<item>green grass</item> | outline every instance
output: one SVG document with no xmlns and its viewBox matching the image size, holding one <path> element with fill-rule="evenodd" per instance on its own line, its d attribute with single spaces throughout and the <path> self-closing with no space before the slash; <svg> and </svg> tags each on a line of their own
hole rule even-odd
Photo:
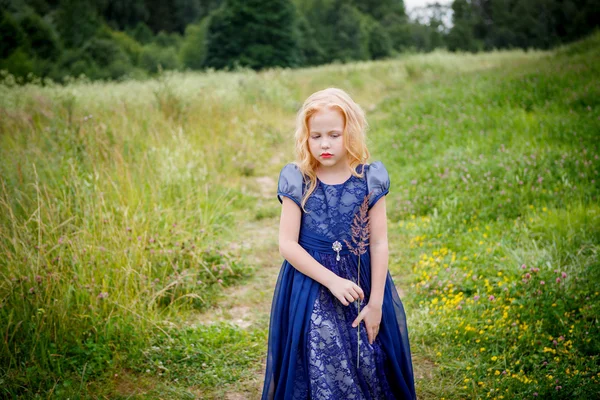
<svg viewBox="0 0 600 400">
<path fill-rule="evenodd" d="M 417 382 L 422 398 L 532 398 L 536 392 L 539 398 L 588 399 L 600 395 L 598 306 L 600 302 L 598 287 L 600 232 L 599 181 L 600 110 L 597 101 L 600 89 L 594 78 L 600 73 L 600 35 L 588 39 L 594 46 L 582 46 L 584 53 L 551 54 L 529 66 L 507 67 L 416 86 L 414 90 L 389 97 L 380 109 L 387 117 L 378 119 L 374 131 L 380 135 L 373 144 L 391 172 L 393 186 L 389 216 L 394 234 L 411 240 L 390 267 L 409 288 L 405 301 L 412 314 L 411 335 L 417 354 L 435 364 L 427 379 Z M 406 264 L 413 266 L 407 276 Z"/>
<path fill-rule="evenodd" d="M 403 59 L 291 70 L 166 74 L 156 81 L 113 83 L 74 82 L 68 86 L 13 86 L 8 78 L 0 87 L 0 326 L 0 392 L 3 397 L 220 398 L 233 389 L 257 397 L 267 341 L 268 320 L 244 329 L 228 323 L 190 324 L 190 319 L 221 301 L 225 288 L 246 283 L 261 265 L 254 265 L 236 245 L 245 224 L 278 219 L 278 200 L 263 198 L 256 179 L 276 178 L 281 167 L 292 158 L 294 113 L 308 94 L 328 86 L 343 87 L 366 109 L 370 124 L 369 143 L 374 160 L 383 160 L 392 178 L 388 207 L 390 239 L 390 270 L 403 290 L 419 395 L 422 399 L 532 398 L 587 399 L 600 394 L 598 307 L 600 216 L 599 198 L 600 66 L 600 34 L 553 52 L 497 52 L 477 55 L 437 52 Z"/>
</svg>

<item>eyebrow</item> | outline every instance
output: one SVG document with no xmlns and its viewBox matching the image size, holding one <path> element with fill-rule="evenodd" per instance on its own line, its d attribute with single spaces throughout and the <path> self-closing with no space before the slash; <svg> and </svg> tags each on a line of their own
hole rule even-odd
<svg viewBox="0 0 600 400">
<path fill-rule="evenodd" d="M 327 133 L 330 133 L 335 132 L 339 133 L 343 133 L 343 131 L 335 129 L 336 130 L 332 130 Z M 321 132 L 317 131 L 312 131 L 311 129 L 310 134 L 321 134 Z"/>
</svg>

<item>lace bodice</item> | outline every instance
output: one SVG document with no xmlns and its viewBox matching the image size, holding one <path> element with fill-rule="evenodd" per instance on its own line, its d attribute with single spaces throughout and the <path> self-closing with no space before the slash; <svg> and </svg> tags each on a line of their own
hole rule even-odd
<svg viewBox="0 0 600 400">
<path fill-rule="evenodd" d="M 380 161 L 364 165 L 365 172 L 363 179 L 352 175 L 348 180 L 340 184 L 329 185 L 317 180 L 317 186 L 315 190 L 310 196 L 305 205 L 306 212 L 302 211 L 301 230 L 307 229 L 335 241 L 350 240 L 350 229 L 353 219 L 366 195 L 372 191 L 369 203 L 369 209 L 383 196 L 389 192 L 390 182 L 388 172 Z M 277 195 L 280 202 L 282 202 L 282 196 L 289 197 L 300 207 L 302 197 L 308 185 L 298 167 L 294 163 L 289 163 L 282 168 L 279 178 Z M 362 170 L 363 164 L 357 166 L 357 173 Z"/>
</svg>

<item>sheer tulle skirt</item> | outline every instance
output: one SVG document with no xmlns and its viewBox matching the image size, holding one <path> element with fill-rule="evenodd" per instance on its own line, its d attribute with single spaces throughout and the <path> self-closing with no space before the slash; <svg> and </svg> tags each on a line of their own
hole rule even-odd
<svg viewBox="0 0 600 400">
<path fill-rule="evenodd" d="M 374 343 L 370 345 L 363 321 L 360 326 L 360 342 L 357 344 L 357 329 L 350 326 L 358 314 L 356 303 L 345 306 L 322 285 L 297 270 L 288 262 L 284 260 L 275 288 L 271 313 L 266 371 L 262 399 L 415 399 L 414 380 L 405 314 L 402 303 L 389 273 L 387 273 L 380 330 Z M 322 251 L 313 250 L 304 243 L 307 250 L 316 260 L 340 276 L 356 282 L 358 267 L 358 257 L 345 252 L 337 262 L 335 253 L 323 251 L 323 244 L 312 246 Z M 360 285 L 366 294 L 361 307 L 368 303 L 371 280 L 370 258 L 368 252 L 361 256 Z M 357 345 L 360 349 L 359 369 L 357 369 Z"/>
</svg>

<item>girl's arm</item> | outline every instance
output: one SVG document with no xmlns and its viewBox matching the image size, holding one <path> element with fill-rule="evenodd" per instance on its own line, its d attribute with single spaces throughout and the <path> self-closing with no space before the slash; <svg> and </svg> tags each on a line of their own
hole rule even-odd
<svg viewBox="0 0 600 400">
<path fill-rule="evenodd" d="M 350 280 L 343 279 L 330 270 L 326 268 L 316 260 L 302 247 L 298 243 L 301 220 L 301 210 L 296 203 L 287 197 L 283 197 L 279 231 L 279 250 L 281 255 L 298 270 L 328 288 L 344 305 L 348 305 L 359 297 L 364 298 L 364 294 L 360 288 Z"/>
<path fill-rule="evenodd" d="M 381 307 L 383 302 L 385 283 L 388 270 L 388 259 L 389 253 L 388 249 L 387 222 L 385 196 L 383 196 L 377 202 L 369 211 L 370 235 L 371 276 L 371 290 L 369 304 Z"/>
</svg>

